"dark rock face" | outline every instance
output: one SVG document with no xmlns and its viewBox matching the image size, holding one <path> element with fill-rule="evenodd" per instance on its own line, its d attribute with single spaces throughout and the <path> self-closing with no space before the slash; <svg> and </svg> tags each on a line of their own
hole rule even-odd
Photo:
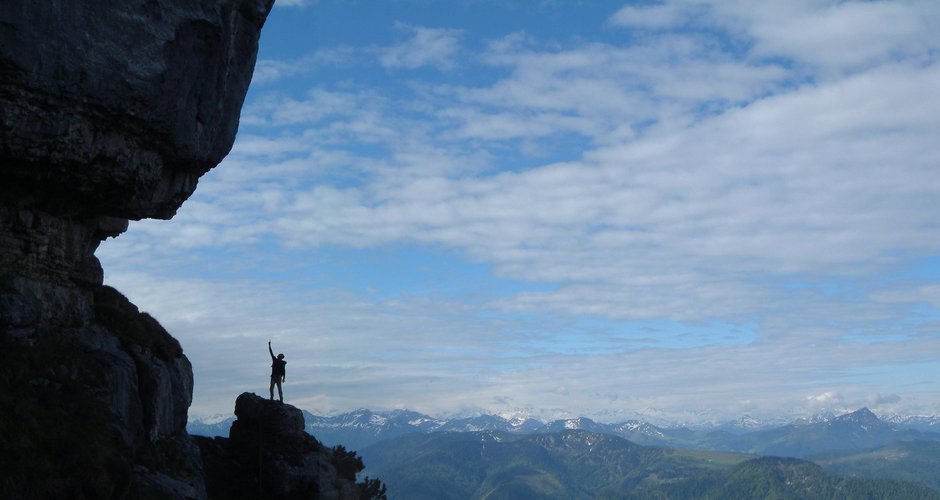
<svg viewBox="0 0 940 500">
<path fill-rule="evenodd" d="M 132 435 L 145 438 L 148 442 L 154 442 L 164 437 L 179 435 L 185 428 L 189 406 L 192 400 L 193 379 L 191 366 L 178 342 L 164 330 L 157 321 L 148 314 L 139 312 L 137 308 L 113 288 L 103 286 L 96 289 L 95 304 L 96 317 L 102 326 L 117 337 L 123 351 L 131 360 L 135 379 L 128 385 L 117 384 L 108 393 L 114 396 L 112 408 L 118 409 L 125 422 L 133 422 Z M 124 402 L 128 399 L 119 396 L 126 393 L 139 395 L 140 407 L 132 412 Z M 139 419 L 128 418 L 137 410 L 141 414 Z"/>
<path fill-rule="evenodd" d="M 274 403 L 251 393 L 243 393 L 237 398 L 234 413 L 238 419 L 233 423 L 230 435 L 233 440 L 248 443 L 262 435 L 281 440 L 305 435 L 305 422 L 302 411 L 288 404 Z"/>
<path fill-rule="evenodd" d="M 32 202 L 50 205 L 57 209 L 66 204 L 93 214 L 130 218 L 169 217 L 194 190 L 198 177 L 220 162 L 233 143 L 241 107 L 253 71 L 259 33 L 273 0 L 130 0 L 119 2 L 24 0 L 5 0 L 0 8 L 0 155 L 4 172 L 3 195 L 31 191 Z"/>
<path fill-rule="evenodd" d="M 134 0 L 119 2 L 24 0 L 6 0 L 0 4 L 0 258 L 7 285 L 38 299 L 42 322 L 70 325 L 89 323 L 91 308 L 87 287 L 101 284 L 102 270 L 93 253 L 101 239 L 126 231 L 127 219 L 170 218 L 195 189 L 198 178 L 225 157 L 233 143 L 241 107 L 253 70 L 260 30 L 273 0 Z"/>
<path fill-rule="evenodd" d="M 304 431 L 304 419 L 302 411 L 290 405 L 264 399 L 252 393 L 243 393 L 236 400 L 235 413 L 237 417 L 230 430 L 229 438 L 196 438 L 203 455 L 207 490 L 211 498 L 332 499 L 356 499 L 360 497 L 360 488 L 355 483 L 355 470 L 350 474 L 337 471 L 334 453 Z"/>
<path fill-rule="evenodd" d="M 0 498 L 134 498 L 139 497 L 206 498 L 199 450 L 185 433 L 186 413 L 191 400 L 193 381 L 191 368 L 178 343 L 149 315 L 142 313 L 117 291 L 100 285 L 94 292 L 93 321 L 76 327 L 50 329 L 33 315 L 31 336 L 0 335 L 0 451 Z M 24 297 L 8 292 L 6 297 Z"/>
<path fill-rule="evenodd" d="M 109 236 L 117 235 L 127 227 L 127 219 L 117 220 L 107 217 L 82 217 L 71 214 L 54 213 L 28 206 L 22 200 L 30 195 L 27 191 L 3 193 L 0 199 L 0 293 L 5 294 L 8 299 L 0 301 L 0 325 L 16 326 L 17 335 L 27 337 L 36 334 L 41 327 L 70 328 L 90 324 L 94 318 L 92 300 L 93 289 L 102 283 L 102 269 L 94 253 L 100 241 Z M 0 160 L 0 193 L 8 186 L 4 160 Z"/>
<path fill-rule="evenodd" d="M 102 286 L 103 271 L 94 253 L 101 241 L 127 230 L 128 219 L 169 218 L 192 193 L 199 177 L 218 163 L 231 148 L 256 57 L 258 36 L 274 0 L 128 0 L 123 2 L 27 0 L 0 1 L 0 498 L 206 498 L 199 448 L 184 431 L 192 391 L 192 369 L 179 344 L 156 321 L 111 288 Z"/>
</svg>

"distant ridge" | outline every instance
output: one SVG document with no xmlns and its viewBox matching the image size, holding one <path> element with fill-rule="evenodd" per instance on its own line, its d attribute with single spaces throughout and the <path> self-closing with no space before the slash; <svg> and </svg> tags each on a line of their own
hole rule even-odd
<svg viewBox="0 0 940 500">
<path fill-rule="evenodd" d="M 367 472 L 382 477 L 388 486 L 389 499 L 490 498 L 540 498 L 563 499 L 625 498 L 824 498 L 940 499 L 940 493 L 916 482 L 838 476 L 811 462 L 794 458 L 762 457 L 740 454 L 694 451 L 642 446 L 618 437 L 581 430 L 563 430 L 557 433 L 522 435 L 495 431 L 413 434 L 380 442 L 362 451 Z"/>
<path fill-rule="evenodd" d="M 801 423 L 747 433 L 738 436 L 710 435 L 698 443 L 701 448 L 767 455 L 807 458 L 828 454 L 855 451 L 870 450 L 901 441 L 940 441 L 940 433 L 926 432 L 899 426 L 880 419 L 866 407 L 856 411 L 830 419 L 807 424 Z"/>
<path fill-rule="evenodd" d="M 414 433 L 494 431 L 516 434 L 552 433 L 567 430 L 582 430 L 625 438 L 637 444 L 708 450 L 717 450 L 804 458 L 827 453 L 869 450 L 898 441 L 940 441 L 940 432 L 921 431 L 926 421 L 922 416 L 917 427 L 901 424 L 895 416 L 893 421 L 882 420 L 866 407 L 840 416 L 823 415 L 816 418 L 799 420 L 786 425 L 767 427 L 758 420 L 748 416 L 712 428 L 698 429 L 659 427 L 636 419 L 607 425 L 584 417 L 543 422 L 530 418 L 509 418 L 493 415 L 447 419 L 440 419 L 409 410 L 379 412 L 363 409 L 331 417 L 317 416 L 305 411 L 306 431 L 329 446 L 343 444 L 351 449 L 360 449 L 380 441 Z M 210 423 L 191 421 L 187 428 L 192 435 L 226 436 L 232 420 L 215 420 Z"/>
</svg>

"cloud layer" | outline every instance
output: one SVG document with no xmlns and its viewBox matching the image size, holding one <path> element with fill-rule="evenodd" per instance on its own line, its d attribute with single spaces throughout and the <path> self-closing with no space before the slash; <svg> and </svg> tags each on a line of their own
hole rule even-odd
<svg viewBox="0 0 940 500">
<path fill-rule="evenodd" d="M 399 19 L 388 45 L 321 47 L 296 60 L 262 59 L 233 155 L 208 176 L 174 221 L 142 223 L 100 251 L 109 279 L 180 335 L 197 368 L 196 412 L 223 411 L 250 371 L 264 373 L 263 339 L 275 335 L 302 376 L 292 389 L 311 410 L 340 411 L 360 406 L 413 408 L 440 414 L 470 408 L 611 416 L 639 413 L 689 419 L 741 413 L 806 413 L 825 405 L 872 405 L 887 411 L 940 411 L 935 360 L 939 352 L 937 285 L 940 240 L 934 214 L 940 209 L 940 100 L 930 98 L 940 86 L 936 6 L 929 2 L 796 2 L 771 6 L 740 2 L 671 2 L 612 10 L 596 38 L 585 32 L 565 43 L 545 41 L 522 30 L 480 39 L 473 25 L 439 28 Z M 399 250 L 410 256 L 397 275 L 384 260 Z M 407 262 L 440 259 L 425 270 Z M 354 278 L 343 269 L 361 269 L 365 278 Z M 336 265 L 347 251 L 355 262 Z"/>
</svg>

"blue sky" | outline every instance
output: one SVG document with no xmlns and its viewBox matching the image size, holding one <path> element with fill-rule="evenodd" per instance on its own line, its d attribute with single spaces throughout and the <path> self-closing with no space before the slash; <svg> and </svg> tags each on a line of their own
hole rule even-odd
<svg viewBox="0 0 940 500">
<path fill-rule="evenodd" d="M 315 413 L 330 414 L 360 408 L 407 408 L 443 416 L 479 411 L 691 423 L 740 416 L 790 417 L 869 406 L 878 413 L 940 413 L 940 124 L 940 5 L 935 2 L 752 2 L 400 1 L 378 2 L 281 0 L 265 25 L 257 66 L 233 150 L 171 221 L 142 221 L 98 250 L 108 283 L 120 289 L 179 338 L 193 363 L 196 382 L 192 416 L 230 412 L 237 393 L 267 391 L 267 339 L 287 355 L 286 399 Z"/>
</svg>

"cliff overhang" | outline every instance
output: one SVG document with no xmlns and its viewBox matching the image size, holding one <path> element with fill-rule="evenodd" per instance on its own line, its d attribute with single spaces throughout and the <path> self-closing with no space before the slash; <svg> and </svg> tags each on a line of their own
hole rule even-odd
<svg viewBox="0 0 940 500">
<path fill-rule="evenodd" d="M 274 0 L 128 0 L 123 2 L 6 0 L 0 4 L 0 354 L 0 498 L 131 498 L 135 497 L 206 498 L 199 449 L 184 430 L 193 387 L 192 369 L 178 342 L 154 319 L 103 283 L 103 271 L 95 253 L 101 241 L 126 231 L 129 219 L 170 218 L 195 189 L 200 176 L 217 165 L 232 148 L 242 105 L 254 68 L 260 32 Z"/>
</svg>

